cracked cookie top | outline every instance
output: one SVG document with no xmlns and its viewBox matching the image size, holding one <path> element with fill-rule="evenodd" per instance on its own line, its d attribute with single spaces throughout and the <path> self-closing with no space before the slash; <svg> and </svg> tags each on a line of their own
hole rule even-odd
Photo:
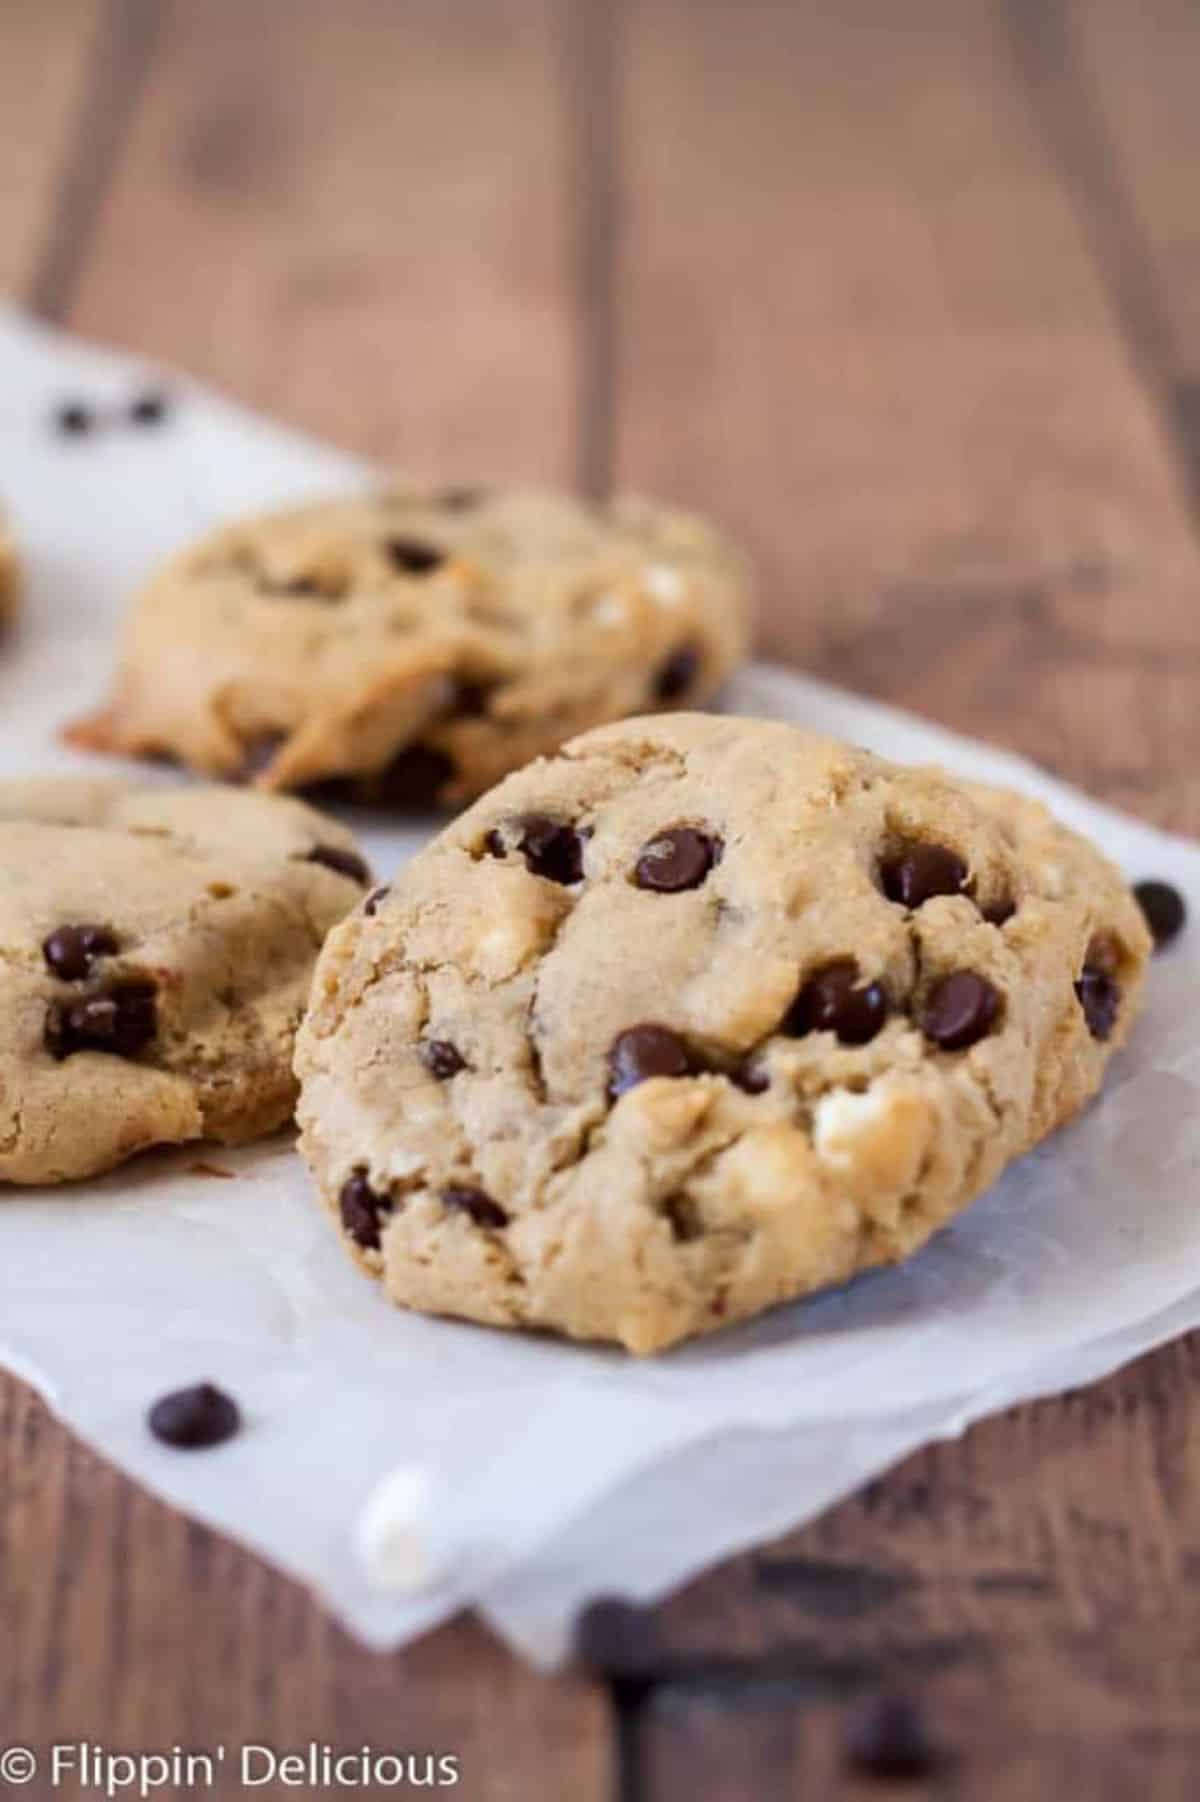
<svg viewBox="0 0 1200 1802">
<path fill-rule="evenodd" d="M 582 729 L 632 713 L 703 702 L 739 661 L 746 645 L 748 584 L 743 560 L 711 527 L 690 516 L 631 499 L 601 510 L 565 496 L 522 490 L 393 488 L 374 494 L 231 524 L 178 555 L 151 581 L 129 616 L 111 705 L 70 731 L 74 741 L 91 748 L 170 756 L 203 771 L 277 790 L 329 784 L 356 798 L 401 807 L 456 804 Z"/>
<path fill-rule="evenodd" d="M 316 955 L 326 932 L 360 900 L 370 875 L 346 829 L 299 802 L 222 789 L 136 789 L 117 783 L 49 778 L 0 781 L 0 1182 L 52 1182 L 105 1170 L 144 1146 L 209 1137 L 238 1142 L 272 1130 L 289 1117 L 295 1092 L 290 1058 Z"/>
<path fill-rule="evenodd" d="M 883 760 L 780 723 L 686 715 L 632 721 L 590 733 L 496 787 L 330 937 L 299 1048 L 304 1149 L 348 1239 L 396 1299 L 416 1307 L 655 1349 L 906 1254 L 1093 1094 L 1135 1014 L 1150 942 L 1140 911 L 1113 866 L 1031 800 Z"/>
</svg>

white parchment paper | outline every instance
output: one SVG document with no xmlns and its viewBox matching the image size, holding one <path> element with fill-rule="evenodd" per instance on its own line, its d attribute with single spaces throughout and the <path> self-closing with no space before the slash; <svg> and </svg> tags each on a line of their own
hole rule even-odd
<svg viewBox="0 0 1200 1802">
<path fill-rule="evenodd" d="M 807 1519 L 917 1445 L 1018 1400 L 1089 1380 L 1200 1321 L 1199 1120 L 1200 925 L 1153 968 L 1147 1018 L 1113 1071 L 1104 1104 L 1028 1159 L 910 1264 L 654 1361 L 399 1314 L 344 1259 L 287 1137 L 208 1161 L 234 1173 L 228 1181 L 196 1171 L 197 1150 L 152 1155 L 94 1184 L 0 1195 L 0 1359 L 32 1382 L 73 1430 L 147 1486 L 313 1584 L 352 1630 L 377 1647 L 399 1645 L 463 1605 L 477 1604 L 514 1645 L 545 1664 L 561 1655 L 575 1608 L 600 1592 L 654 1598 L 716 1558 Z M 31 572 L 24 623 L 0 655 L 0 770 L 94 767 L 56 744 L 57 728 L 99 698 L 110 666 L 112 630 L 130 588 L 165 551 L 227 515 L 356 484 L 362 466 L 176 381 L 170 422 L 144 431 L 115 425 L 79 441 L 54 436 L 48 416 L 63 398 L 116 406 L 138 390 L 143 370 L 0 313 L 0 484 Z M 1131 873 L 1173 879 L 1200 920 L 1200 849 L 1111 812 L 1008 755 L 780 670 L 756 667 L 732 685 L 732 709 L 793 718 L 891 754 L 1029 788 L 1102 843 Z M 355 1556 L 354 1527 L 374 1486 L 399 1463 L 418 1462 L 433 1479 L 432 1561 L 450 1574 L 417 1596 L 374 1590 Z M 244 1403 L 248 1430 L 219 1452 L 189 1458 L 156 1445 L 144 1428 L 145 1406 L 165 1388 L 206 1378 L 225 1384 Z M 417 848 L 423 835 L 375 819 L 362 834 L 377 871 L 385 875 Z"/>
</svg>

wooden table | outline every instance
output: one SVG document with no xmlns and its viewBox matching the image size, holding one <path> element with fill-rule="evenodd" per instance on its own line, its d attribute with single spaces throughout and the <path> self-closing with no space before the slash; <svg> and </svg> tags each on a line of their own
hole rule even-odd
<svg viewBox="0 0 1200 1802">
<path fill-rule="evenodd" d="M 1200 564 L 1192 506 L 1200 487 L 1200 15 L 1182 0 L 390 0 L 0 0 L 0 284 L 51 320 L 180 364 L 250 402 L 363 451 L 433 471 L 637 485 L 710 508 L 753 545 L 765 580 L 764 646 L 802 666 L 1012 746 L 1158 823 L 1200 831 Z M 843 1767 L 841 1725 L 854 1697 L 901 1680 L 918 1689 L 947 1758 L 914 1797 L 1193 1800 L 1200 1786 L 1200 1349 L 1179 1342 L 1094 1389 L 1012 1413 L 916 1457 L 811 1527 L 700 1580 L 658 1612 L 651 1651 L 615 1656 L 608 1680 L 536 1678 L 466 1619 L 393 1659 L 361 1652 L 289 1581 L 140 1493 L 69 1440 L 19 1383 L 0 1382 L 0 1738 L 142 1747 L 320 1740 L 457 1751 L 469 1802 L 777 1802 L 879 1793 Z"/>
</svg>

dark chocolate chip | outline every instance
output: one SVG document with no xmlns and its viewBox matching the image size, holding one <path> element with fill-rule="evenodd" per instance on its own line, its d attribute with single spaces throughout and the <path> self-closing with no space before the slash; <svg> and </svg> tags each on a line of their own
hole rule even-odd
<svg viewBox="0 0 1200 1802">
<path fill-rule="evenodd" d="M 803 986 L 783 1023 L 782 1030 L 793 1037 L 826 1030 L 834 1032 L 841 1043 L 862 1045 L 874 1038 L 886 1022 L 890 1009 L 887 993 L 878 981 L 859 985 L 859 968 L 853 957 L 834 960 L 815 972 Z"/>
<path fill-rule="evenodd" d="M 652 1023 L 643 1023 L 621 1032 L 613 1041 L 608 1054 L 609 1081 L 608 1092 L 614 1100 L 641 1082 L 657 1077 L 678 1078 L 693 1073 L 693 1060 L 683 1040 L 668 1028 Z"/>
<path fill-rule="evenodd" d="M 527 815 L 518 822 L 521 833 L 518 846 L 531 873 L 556 883 L 568 886 L 583 880 L 583 838 L 572 826 L 541 815 Z"/>
<path fill-rule="evenodd" d="M 422 540 L 408 537 L 397 537 L 388 540 L 386 547 L 388 556 L 396 569 L 402 573 L 419 576 L 433 573 L 446 559 L 447 553 L 437 547 Z"/>
<path fill-rule="evenodd" d="M 720 856 L 722 842 L 692 828 L 678 827 L 664 832 L 646 843 L 639 854 L 635 867 L 635 882 L 638 887 L 664 893 L 673 893 L 696 888 L 701 885 Z"/>
<path fill-rule="evenodd" d="M 147 390 L 133 399 L 128 408 L 128 417 L 131 423 L 141 427 L 157 426 L 164 421 L 169 410 L 168 396 L 161 390 Z"/>
<path fill-rule="evenodd" d="M 498 1230 L 507 1226 L 509 1219 L 507 1212 L 481 1189 L 469 1186 L 452 1185 L 441 1190 L 441 1199 L 448 1210 L 464 1212 L 477 1226 Z"/>
<path fill-rule="evenodd" d="M 771 1084 L 765 1070 L 748 1059 L 729 1070 L 729 1078 L 737 1088 L 749 1095 L 757 1095 L 766 1092 Z"/>
<path fill-rule="evenodd" d="M 370 870 L 362 858 L 354 852 L 337 846 L 319 844 L 308 853 L 306 861 L 320 865 L 349 878 L 360 885 L 366 885 L 370 880 Z"/>
<path fill-rule="evenodd" d="M 600 1674 L 619 1679 L 649 1677 L 657 1662 L 658 1646 L 653 1616 L 647 1611 L 618 1597 L 599 1597 L 585 1605 L 574 1621 L 572 1631 L 572 1651 L 576 1661 Z"/>
<path fill-rule="evenodd" d="M 240 1410 L 232 1398 L 212 1384 L 203 1383 L 170 1393 L 160 1399 L 149 1411 L 148 1422 L 151 1431 L 160 1441 L 179 1449 L 200 1449 L 213 1447 L 230 1439 L 239 1431 L 241 1424 Z"/>
<path fill-rule="evenodd" d="M 933 897 L 961 893 L 966 883 L 968 874 L 966 863 L 955 851 L 937 844 L 919 842 L 908 845 L 905 850 L 882 865 L 880 873 L 883 889 L 888 899 L 909 909 L 916 909 Z"/>
<path fill-rule="evenodd" d="M 1148 879 L 1135 885 L 1133 892 L 1147 923 L 1157 949 L 1161 950 L 1174 941 L 1186 924 L 1187 910 L 1184 898 L 1174 886 L 1162 880 Z"/>
<path fill-rule="evenodd" d="M 986 922 L 999 928 L 1003 926 L 1017 911 L 1016 903 L 1011 897 L 1005 896 L 982 908 L 982 916 Z"/>
<path fill-rule="evenodd" d="M 895 1780 L 912 1780 L 931 1774 L 938 1760 L 922 1715 L 913 1702 L 901 1695 L 885 1694 L 870 1699 L 853 1712 L 847 1724 L 845 1740 L 847 1759 L 854 1769 L 867 1776 Z"/>
<path fill-rule="evenodd" d="M 1110 973 L 1092 964 L 1086 964 L 1083 969 L 1081 976 L 1074 986 L 1090 1033 L 1097 1041 L 1106 1041 L 1111 1035 L 1120 1007 L 1121 993 L 1119 985 Z"/>
<path fill-rule="evenodd" d="M 938 980 L 926 997 L 919 1022 L 924 1035 L 943 1050 L 956 1051 L 970 1047 L 987 1035 L 996 1021 L 1000 1011 L 1000 993 L 987 978 L 971 970 L 957 970 Z"/>
<path fill-rule="evenodd" d="M 672 1235 L 678 1243 L 691 1243 L 704 1235 L 703 1219 L 699 1207 L 692 1197 L 683 1193 L 678 1193 L 667 1198 L 662 1204 L 661 1211 L 671 1227 Z"/>
<path fill-rule="evenodd" d="M 448 710 L 451 714 L 468 718 L 481 717 L 487 712 L 490 697 L 495 691 L 497 684 L 460 678 L 454 684 Z"/>
<path fill-rule="evenodd" d="M 372 892 L 366 899 L 363 905 L 364 914 L 371 918 L 375 915 L 380 904 L 390 893 L 390 885 L 383 885 Z"/>
<path fill-rule="evenodd" d="M 265 731 L 244 741 L 242 749 L 242 760 L 234 776 L 234 780 L 245 783 L 249 783 L 269 766 L 288 736 L 284 732 Z"/>
<path fill-rule="evenodd" d="M 438 1081 L 448 1081 L 466 1067 L 466 1062 L 456 1046 L 450 1040 L 423 1040 L 418 1053 L 421 1062 L 427 1071 Z"/>
<path fill-rule="evenodd" d="M 60 926 L 46 938 L 42 947 L 45 961 L 54 974 L 63 981 L 80 981 L 89 974 L 96 959 L 115 953 L 118 949 L 117 938 L 110 927 L 91 924 Z"/>
<path fill-rule="evenodd" d="M 427 809 L 437 805 L 442 788 L 454 777 L 455 767 L 450 757 L 436 748 L 416 743 L 403 750 L 377 775 L 367 779 L 365 786 L 370 799 L 391 806 L 413 809 Z"/>
<path fill-rule="evenodd" d="M 88 434 L 98 423 L 97 416 L 92 408 L 81 402 L 65 402 L 56 408 L 53 417 L 54 428 L 62 436 L 82 436 Z"/>
<path fill-rule="evenodd" d="M 654 694 L 659 701 L 667 702 L 679 699 L 692 685 L 700 668 L 700 653 L 694 645 L 689 644 L 680 647 L 668 656 L 659 668 L 654 683 Z"/>
<path fill-rule="evenodd" d="M 339 1195 L 339 1208 L 343 1226 L 353 1241 L 363 1249 L 378 1249 L 380 1245 L 380 1220 L 392 1211 L 391 1199 L 374 1191 L 367 1179 L 365 1169 L 360 1168 L 355 1170 L 343 1185 Z"/>
<path fill-rule="evenodd" d="M 483 503 L 487 492 L 480 486 L 452 486 L 442 490 L 437 497 L 437 503 L 448 511 L 457 512 L 470 511 Z"/>
<path fill-rule="evenodd" d="M 51 1055 L 60 1061 L 75 1053 L 90 1050 L 131 1059 L 152 1040 L 157 1029 L 156 992 L 153 984 L 131 982 L 102 993 L 74 1001 L 55 1004 L 48 1013 L 45 1028 L 45 1044 Z"/>
</svg>

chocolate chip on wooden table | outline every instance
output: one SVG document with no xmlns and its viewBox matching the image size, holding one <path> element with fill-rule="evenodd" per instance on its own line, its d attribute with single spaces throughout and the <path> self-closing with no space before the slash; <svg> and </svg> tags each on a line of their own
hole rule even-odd
<svg viewBox="0 0 1200 1802">
<path fill-rule="evenodd" d="M 77 1052 L 94 1051 L 131 1059 L 152 1040 L 157 1030 L 156 990 L 151 983 L 129 982 L 105 992 L 70 1002 L 57 1003 L 48 1012 L 45 1027 L 45 1045 L 58 1062 Z"/>
<path fill-rule="evenodd" d="M 880 873 L 883 890 L 888 899 L 909 909 L 916 909 L 935 896 L 961 894 L 967 882 L 968 870 L 964 860 L 950 848 L 933 843 L 914 842 L 882 864 Z"/>
<path fill-rule="evenodd" d="M 110 927 L 92 924 L 75 924 L 59 926 L 45 940 L 42 948 L 45 961 L 55 976 L 64 981 L 76 981 L 85 978 L 98 958 L 114 954 L 118 948 L 116 936 Z"/>
<path fill-rule="evenodd" d="M 608 1092 L 614 1100 L 643 1081 L 658 1077 L 679 1078 L 693 1073 L 694 1063 L 685 1043 L 674 1031 L 654 1023 L 642 1023 L 620 1033 L 613 1041 L 608 1054 L 609 1083 Z"/>
<path fill-rule="evenodd" d="M 672 893 L 693 889 L 701 885 L 720 856 L 722 842 L 690 827 L 675 827 L 661 833 L 643 846 L 635 865 L 634 880 L 637 887 L 664 893 Z"/>
<path fill-rule="evenodd" d="M 463 1212 L 477 1225 L 484 1228 L 498 1230 L 507 1226 L 509 1217 L 506 1211 L 480 1188 L 464 1185 L 450 1185 L 441 1190 L 441 1199 L 447 1210 Z"/>
<path fill-rule="evenodd" d="M 680 647 L 668 656 L 659 668 L 654 683 L 654 692 L 657 699 L 666 702 L 679 699 L 692 685 L 700 669 L 700 655 L 696 646 L 688 644 Z"/>
<path fill-rule="evenodd" d="M 128 407 L 128 418 L 132 424 L 142 427 L 157 426 L 164 421 L 169 410 L 168 396 L 161 390 L 147 390 L 135 397 Z"/>
<path fill-rule="evenodd" d="M 1102 1042 L 1110 1037 L 1119 1012 L 1121 993 L 1119 985 L 1111 973 L 1090 961 L 1084 967 L 1074 988 L 1092 1038 Z"/>
<path fill-rule="evenodd" d="M 912 1780 L 931 1774 L 937 1762 L 936 1752 L 921 1713 L 914 1703 L 900 1694 L 883 1694 L 860 1704 L 851 1714 L 846 1726 L 845 1745 L 847 1758 L 852 1767 L 866 1776 L 897 1780 Z"/>
<path fill-rule="evenodd" d="M 410 537 L 395 537 L 387 541 L 386 549 L 393 566 L 402 573 L 419 576 L 433 573 L 446 559 L 447 553 L 426 541 Z"/>
<path fill-rule="evenodd" d="M 890 1011 L 889 996 L 877 980 L 859 984 L 859 968 L 855 959 L 848 957 L 831 961 L 808 978 L 784 1020 L 781 1030 L 790 1036 L 799 1037 L 816 1031 L 833 1031 L 842 1044 L 862 1045 L 873 1039 L 885 1024 Z"/>
<path fill-rule="evenodd" d="M 1001 998 L 999 992 L 987 978 L 974 971 L 959 970 L 942 977 L 932 987 L 924 1002 L 919 1023 L 926 1037 L 945 1051 L 956 1051 L 970 1047 L 987 1035 L 998 1018 Z"/>
<path fill-rule="evenodd" d="M 1153 938 L 1156 950 L 1161 950 L 1174 941 L 1186 924 L 1187 910 L 1184 898 L 1174 886 L 1162 880 L 1148 879 L 1136 884 L 1133 891 Z"/>
<path fill-rule="evenodd" d="M 363 886 L 370 881 L 370 870 L 362 858 L 354 852 L 337 846 L 319 844 L 307 854 L 306 861 L 320 865 L 346 877 Z"/>
<path fill-rule="evenodd" d="M 390 893 L 390 885 L 382 885 L 373 891 L 366 899 L 363 905 L 363 913 L 369 917 L 374 917 L 380 904 Z"/>
<path fill-rule="evenodd" d="M 456 1046 L 449 1040 L 434 1039 L 423 1041 L 417 1054 L 425 1068 L 437 1081 L 447 1081 L 467 1067 L 466 1062 Z"/>
<path fill-rule="evenodd" d="M 391 1198 L 378 1193 L 371 1187 L 364 1168 L 355 1170 L 342 1186 L 339 1195 L 339 1210 L 343 1226 L 353 1241 L 363 1249 L 379 1249 L 381 1219 L 392 1212 Z"/>
<path fill-rule="evenodd" d="M 241 1424 L 240 1410 L 232 1398 L 213 1384 L 203 1383 L 167 1394 L 150 1409 L 148 1419 L 150 1430 L 159 1440 L 178 1449 L 206 1449 L 227 1441 L 239 1431 Z"/>
</svg>

